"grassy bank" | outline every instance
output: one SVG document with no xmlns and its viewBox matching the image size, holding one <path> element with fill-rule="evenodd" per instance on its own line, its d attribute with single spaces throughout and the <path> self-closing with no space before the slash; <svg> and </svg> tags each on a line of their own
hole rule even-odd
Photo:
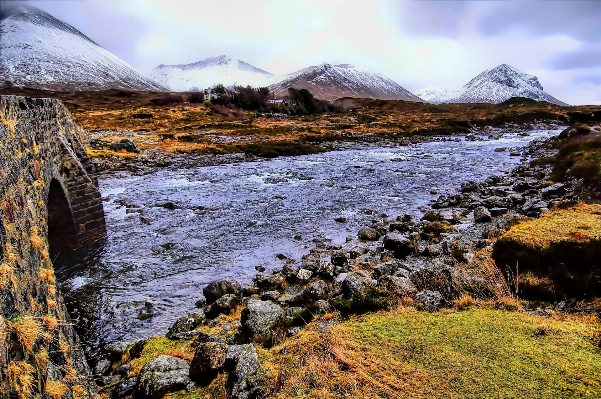
<svg viewBox="0 0 601 399">
<path fill-rule="evenodd" d="M 277 347 L 262 352 L 263 364 L 271 374 L 272 396 L 279 398 L 320 398 L 343 397 L 378 398 L 451 398 L 596 398 L 601 396 L 601 351 L 599 347 L 599 322 L 595 319 L 560 316 L 545 318 L 524 313 L 480 308 L 463 311 L 449 310 L 435 314 L 405 309 L 356 317 L 335 326 L 327 333 L 321 334 L 314 329 L 305 331 Z"/>
<path fill-rule="evenodd" d="M 601 396 L 601 324 L 596 316 L 569 316 L 557 313 L 547 318 L 520 311 L 505 311 L 503 303 L 478 303 L 462 300 L 454 308 L 435 313 L 417 311 L 412 308 L 400 307 L 392 310 L 352 317 L 344 322 L 332 323 L 330 314 L 313 323 L 295 336 L 270 349 L 258 349 L 266 389 L 270 398 L 557 398 L 597 398 Z M 144 364 L 162 354 L 167 354 L 190 360 L 194 351 L 191 341 L 171 341 L 165 338 L 153 338 L 148 341 L 140 358 L 132 361 L 132 375 L 136 374 Z M 188 393 L 182 391 L 167 396 L 176 399 L 225 398 L 225 375 L 220 375 L 209 385 Z M 322 327 L 327 323 L 332 325 L 328 328 Z"/>
<path fill-rule="evenodd" d="M 550 301 L 557 301 L 569 298 L 587 298 L 599 297 L 601 293 L 601 273 L 598 268 L 601 257 L 601 204 L 581 204 L 568 209 L 558 209 L 545 213 L 542 217 L 525 221 L 514 226 L 496 242 L 493 254 L 497 267 L 503 270 L 512 287 L 518 286 L 520 297 Z"/>
</svg>

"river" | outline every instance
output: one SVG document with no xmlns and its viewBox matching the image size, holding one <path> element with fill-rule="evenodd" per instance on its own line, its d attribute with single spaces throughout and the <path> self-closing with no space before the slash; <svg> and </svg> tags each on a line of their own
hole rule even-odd
<svg viewBox="0 0 601 399">
<path fill-rule="evenodd" d="M 358 229 L 384 214 L 394 217 L 403 212 L 420 217 L 419 207 L 430 204 L 438 195 L 453 193 L 466 180 L 482 180 L 491 175 L 506 173 L 521 162 L 521 157 L 494 149 L 523 147 L 534 139 L 559 134 L 559 130 L 531 130 L 528 136 L 508 132 L 499 139 L 479 141 L 440 141 L 393 148 L 366 148 L 215 166 L 183 168 L 169 167 L 142 176 L 123 173 L 102 176 L 99 181 L 106 217 L 108 237 L 100 249 L 75 260 L 66 260 L 57 265 L 57 277 L 78 330 L 88 345 L 115 340 L 131 341 L 164 333 L 177 318 L 194 309 L 194 303 L 202 297 L 202 288 L 210 281 L 230 277 L 246 284 L 253 278 L 257 264 L 271 269 L 284 264 L 275 256 L 281 254 L 298 260 L 320 239 L 343 245 L 349 236 L 355 240 Z M 138 311 L 151 303 L 154 317 L 146 320 L 137 320 Z M 347 218 L 345 223 L 336 222 L 335 218 Z"/>
</svg>

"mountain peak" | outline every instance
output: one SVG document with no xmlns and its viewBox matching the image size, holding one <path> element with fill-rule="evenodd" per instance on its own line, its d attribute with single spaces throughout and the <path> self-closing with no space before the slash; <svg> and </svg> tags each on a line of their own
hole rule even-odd
<svg viewBox="0 0 601 399">
<path fill-rule="evenodd" d="M 269 87 L 278 96 L 284 96 L 288 94 L 288 88 L 308 89 L 315 97 L 326 100 L 332 100 L 344 97 L 367 98 L 394 100 L 423 101 L 418 97 L 412 94 L 392 80 L 382 75 L 348 64 L 332 65 L 324 62 L 316 66 L 305 68 L 285 76 L 283 80 Z"/>
<path fill-rule="evenodd" d="M 215 57 L 209 57 L 193 63 L 187 64 L 170 65 L 162 64 L 151 71 L 150 76 L 151 78 L 175 91 L 187 91 L 195 89 L 204 89 L 219 84 L 226 86 L 237 85 L 259 87 L 266 86 L 270 83 L 270 79 L 273 75 L 270 73 L 240 60 L 224 55 L 220 55 Z"/>
<path fill-rule="evenodd" d="M 2 59 L 0 66 L 0 80 L 10 81 L 17 86 L 28 86 L 41 89 L 98 90 L 113 88 L 121 88 L 139 90 L 164 90 L 161 86 L 143 77 L 128 64 L 97 44 L 74 27 L 29 4 L 3 2 L 0 17 L 0 52 Z"/>
<path fill-rule="evenodd" d="M 435 103 L 450 103 L 454 102 L 465 103 L 499 103 L 507 100 L 512 97 L 524 97 L 533 99 L 539 101 L 546 101 L 560 105 L 566 105 L 544 91 L 542 86 L 536 76 L 524 73 L 507 64 L 501 64 L 496 67 L 481 73 L 471 80 L 464 86 L 457 90 L 446 92 L 435 92 L 423 89 L 415 93 L 427 101 Z"/>
</svg>

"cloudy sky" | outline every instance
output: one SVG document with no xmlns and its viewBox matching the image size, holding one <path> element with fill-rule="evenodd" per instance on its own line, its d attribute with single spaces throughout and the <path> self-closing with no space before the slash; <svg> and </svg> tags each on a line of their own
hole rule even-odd
<svg viewBox="0 0 601 399">
<path fill-rule="evenodd" d="M 572 104 L 601 104 L 601 1 L 366 1 L 305 0 L 301 1 L 223 1 L 188 0 L 152 1 L 139 0 L 109 1 L 94 0 L 70 1 L 37 1 L 33 4 L 70 24 L 145 74 L 158 65 L 188 63 L 223 54 L 240 59 L 275 74 L 283 74 L 323 62 L 358 64 L 387 75 L 411 91 L 430 86 L 437 86 L 443 89 L 456 89 L 484 70 L 505 63 L 538 77 L 546 91 L 559 99 Z"/>
</svg>

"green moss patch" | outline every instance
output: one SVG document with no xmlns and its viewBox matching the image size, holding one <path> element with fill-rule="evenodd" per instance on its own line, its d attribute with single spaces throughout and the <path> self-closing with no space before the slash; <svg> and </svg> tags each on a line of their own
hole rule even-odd
<svg viewBox="0 0 601 399">
<path fill-rule="evenodd" d="M 493 254 L 497 266 L 503 270 L 511 287 L 518 287 L 519 295 L 530 299 L 559 300 L 569 297 L 580 298 L 598 296 L 601 292 L 601 205 L 597 204 L 590 205 L 580 204 L 572 208 L 551 211 L 538 219 L 525 221 L 514 226 L 496 242 Z"/>
</svg>

